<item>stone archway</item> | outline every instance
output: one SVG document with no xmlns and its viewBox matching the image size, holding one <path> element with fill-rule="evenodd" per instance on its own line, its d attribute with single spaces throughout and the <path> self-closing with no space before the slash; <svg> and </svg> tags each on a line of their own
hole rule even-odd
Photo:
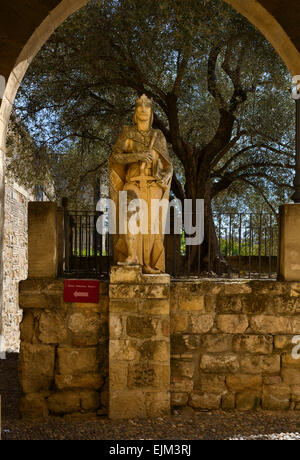
<svg viewBox="0 0 300 460">
<path fill-rule="evenodd" d="M 50 36 L 68 17 L 86 4 L 89 0 L 62 0 L 45 18 L 43 22 L 37 27 L 23 48 L 17 59 L 15 64 L 10 73 L 1 105 L 0 112 L 0 249 L 1 253 L 0 260 L 0 329 L 1 331 L 2 289 L 2 257 L 3 235 L 4 213 L 4 163 L 5 157 L 6 135 L 8 123 L 18 88 L 32 60 Z M 295 45 L 289 37 L 288 30 L 284 30 L 277 20 L 272 15 L 258 0 L 224 0 L 255 25 L 274 47 L 289 69 L 292 75 L 300 74 L 300 54 Z M 268 4 L 276 3 L 276 0 L 270 0 Z M 259 0 L 264 4 L 265 0 Z"/>
</svg>

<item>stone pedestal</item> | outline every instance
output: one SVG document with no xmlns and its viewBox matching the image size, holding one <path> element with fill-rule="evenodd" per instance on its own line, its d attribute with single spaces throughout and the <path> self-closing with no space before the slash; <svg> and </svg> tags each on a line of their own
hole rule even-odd
<svg viewBox="0 0 300 460">
<path fill-rule="evenodd" d="M 59 261 L 58 252 L 58 230 L 57 207 L 55 203 L 47 202 L 30 202 L 28 209 L 28 264 L 29 278 L 56 278 L 58 271 L 58 265 Z"/>
<path fill-rule="evenodd" d="M 122 267 L 114 266 L 111 271 L 109 298 L 109 418 L 114 419 L 123 419 L 130 418 L 169 415 L 170 410 L 170 275 L 143 275 L 140 267 Z"/>
<path fill-rule="evenodd" d="M 280 206 L 280 227 L 279 250 L 279 263 L 278 272 L 280 281 L 300 281 L 300 204 L 288 204 Z"/>
</svg>

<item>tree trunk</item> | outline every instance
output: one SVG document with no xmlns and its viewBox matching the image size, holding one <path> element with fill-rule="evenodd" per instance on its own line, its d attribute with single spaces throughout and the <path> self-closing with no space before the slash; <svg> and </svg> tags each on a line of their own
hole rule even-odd
<svg viewBox="0 0 300 460">
<path fill-rule="evenodd" d="M 193 217 L 195 217 L 196 211 L 196 199 L 204 199 L 204 240 L 201 246 L 191 246 L 186 248 L 187 263 L 186 268 L 189 274 L 198 274 L 208 272 L 220 275 L 228 272 L 228 264 L 222 255 L 220 249 L 212 211 L 211 194 L 211 183 L 209 179 L 205 181 L 201 182 L 201 186 L 198 190 L 190 184 L 187 184 L 186 189 L 186 194 L 188 198 L 193 200 Z M 193 225 L 197 224 L 194 220 Z"/>
</svg>

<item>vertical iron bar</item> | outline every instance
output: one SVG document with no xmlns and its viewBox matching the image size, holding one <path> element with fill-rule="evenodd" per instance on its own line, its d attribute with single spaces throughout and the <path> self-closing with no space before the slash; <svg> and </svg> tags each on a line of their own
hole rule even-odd
<svg viewBox="0 0 300 460">
<path fill-rule="evenodd" d="M 270 213 L 270 220 L 269 237 L 269 278 L 271 278 L 272 266 L 272 254 L 271 241 L 272 223 L 272 216 Z"/>
<path fill-rule="evenodd" d="M 262 232 L 262 213 L 260 213 L 259 230 L 259 278 L 261 278 L 261 272 L 262 268 L 261 261 L 261 252 L 262 246 L 261 242 Z"/>
<path fill-rule="evenodd" d="M 211 219 L 209 220 L 208 233 L 208 275 L 210 278 L 211 266 L 211 237 L 210 239 L 211 231 Z"/>
<path fill-rule="evenodd" d="M 222 243 L 221 234 L 221 214 L 219 214 L 219 219 L 218 217 L 219 223 L 219 250 L 218 267 L 218 271 L 219 273 L 217 274 L 222 274 L 220 273 L 221 271 L 221 241 Z"/>
<path fill-rule="evenodd" d="M 249 279 L 251 279 L 251 260 L 252 242 L 252 214 L 250 214 L 249 231 Z"/>
<path fill-rule="evenodd" d="M 240 212 L 239 217 L 239 244 L 238 257 L 239 263 L 238 261 L 238 265 L 239 279 L 241 276 L 241 240 L 242 222 L 242 215 Z"/>
</svg>

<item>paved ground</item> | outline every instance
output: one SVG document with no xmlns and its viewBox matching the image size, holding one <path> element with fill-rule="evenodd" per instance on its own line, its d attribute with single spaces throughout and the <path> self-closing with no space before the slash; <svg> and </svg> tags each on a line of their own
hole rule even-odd
<svg viewBox="0 0 300 460">
<path fill-rule="evenodd" d="M 98 417 L 87 419 L 66 419 L 54 417 L 44 420 L 26 421 L 20 420 L 18 413 L 18 404 L 20 393 L 17 382 L 17 355 L 9 355 L 6 360 L 0 361 L 0 392 L 2 396 L 2 440 L 67 440 L 71 439 L 108 440 L 189 440 L 205 439 L 209 440 L 226 439 L 283 439 L 300 440 L 300 412 L 276 412 L 276 413 L 257 411 L 243 413 L 239 412 L 200 412 L 196 413 L 192 411 L 177 412 L 170 417 L 158 419 L 132 420 L 121 422 L 113 422 L 104 417 Z"/>
</svg>

